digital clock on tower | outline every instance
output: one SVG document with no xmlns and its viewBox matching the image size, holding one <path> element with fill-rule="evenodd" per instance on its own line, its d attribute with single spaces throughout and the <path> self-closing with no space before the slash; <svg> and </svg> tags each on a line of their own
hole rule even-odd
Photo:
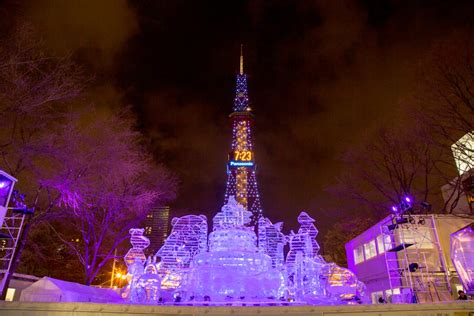
<svg viewBox="0 0 474 316">
<path fill-rule="evenodd" d="M 253 159 L 253 155 L 252 151 L 247 150 L 245 151 L 234 151 L 233 153 L 233 157 L 232 157 L 234 161 L 241 161 L 243 162 L 248 161 L 252 161 Z"/>
</svg>

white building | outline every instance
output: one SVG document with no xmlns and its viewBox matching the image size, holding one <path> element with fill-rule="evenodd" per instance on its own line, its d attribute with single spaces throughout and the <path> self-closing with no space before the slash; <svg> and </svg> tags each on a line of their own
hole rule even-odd
<svg viewBox="0 0 474 316">
<path fill-rule="evenodd" d="M 371 297 L 373 303 L 377 303 L 381 296 L 388 302 L 431 302 L 451 300 L 461 286 L 450 258 L 450 234 L 472 222 L 472 218 L 462 217 L 451 215 L 405 215 L 397 222 L 393 216 L 388 216 L 346 244 L 346 251 L 348 266 L 367 287 L 367 292 Z"/>
</svg>

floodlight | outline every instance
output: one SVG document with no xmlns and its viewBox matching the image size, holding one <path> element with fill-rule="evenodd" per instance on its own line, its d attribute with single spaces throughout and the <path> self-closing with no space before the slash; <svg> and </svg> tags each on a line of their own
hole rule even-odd
<svg viewBox="0 0 474 316">
<path fill-rule="evenodd" d="M 430 212 L 431 210 L 431 206 L 432 208 L 431 204 L 425 201 L 421 202 L 420 204 L 423 210 L 427 211 L 425 212 Z"/>
<path fill-rule="evenodd" d="M 404 224 L 408 223 L 408 219 L 404 217 L 400 217 L 402 218 L 398 218 L 396 221 L 397 224 Z"/>
<path fill-rule="evenodd" d="M 394 229 L 398 228 L 398 225 L 396 224 L 390 224 L 392 225 L 387 225 L 388 230 L 391 231 L 396 230 Z"/>
<path fill-rule="evenodd" d="M 406 198 L 402 199 L 399 206 L 402 213 L 407 212 L 411 212 L 413 209 L 412 205 L 412 201 L 410 197 L 404 197 Z"/>
<path fill-rule="evenodd" d="M 419 267 L 418 263 L 413 263 L 409 264 L 409 271 L 412 272 L 416 272 L 419 268 Z"/>
<path fill-rule="evenodd" d="M 17 180 L 8 174 L 1 170 L 0 171 L 0 229 L 3 224 L 4 217 L 5 217 L 9 202 L 13 189 L 14 186 Z"/>
</svg>

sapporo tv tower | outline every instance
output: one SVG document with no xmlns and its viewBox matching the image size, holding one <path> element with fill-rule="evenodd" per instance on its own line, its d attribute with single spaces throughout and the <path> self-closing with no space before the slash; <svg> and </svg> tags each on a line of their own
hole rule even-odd
<svg viewBox="0 0 474 316">
<path fill-rule="evenodd" d="M 247 87 L 247 76 L 244 72 L 243 67 L 243 60 L 242 47 L 241 45 L 240 66 L 240 70 L 237 75 L 236 86 L 236 95 L 234 101 L 233 111 L 229 116 L 232 123 L 232 140 L 231 151 L 228 157 L 227 172 L 228 176 L 225 195 L 225 204 L 227 203 L 230 196 L 234 196 L 239 204 L 243 205 L 246 210 L 253 213 L 252 224 L 255 224 L 262 215 L 262 211 L 260 202 L 256 176 L 256 167 L 252 139 L 252 132 L 253 116 L 249 102 Z"/>
</svg>

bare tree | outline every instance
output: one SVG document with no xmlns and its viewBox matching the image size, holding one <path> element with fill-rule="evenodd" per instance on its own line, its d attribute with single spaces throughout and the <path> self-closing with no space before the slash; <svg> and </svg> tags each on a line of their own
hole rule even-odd
<svg viewBox="0 0 474 316">
<path fill-rule="evenodd" d="M 472 28 L 454 31 L 450 36 L 437 42 L 428 56 L 421 64 L 420 69 L 419 83 L 409 105 L 413 108 L 420 123 L 424 125 L 428 132 L 426 136 L 434 146 L 438 146 L 440 153 L 435 169 L 444 177 L 444 183 L 449 183 L 453 188 L 451 195 L 446 199 L 444 207 L 447 212 L 451 212 L 461 197 L 463 177 L 457 177 L 454 168 L 453 152 L 451 152 L 451 146 L 456 143 L 455 150 L 458 159 L 465 164 L 464 169 L 468 172 L 474 168 L 474 150 L 472 146 L 474 139 L 474 33 Z M 467 135 L 463 142 L 457 142 L 463 135 Z M 446 209 L 449 204 L 451 209 Z"/>
<path fill-rule="evenodd" d="M 58 196 L 40 184 L 36 176 L 31 153 L 38 150 L 38 141 L 48 130 L 49 124 L 57 120 L 65 103 L 74 99 L 81 93 L 85 80 L 80 69 L 74 65 L 68 56 L 58 58 L 47 53 L 41 42 L 36 36 L 31 26 L 24 24 L 19 24 L 10 34 L 0 39 L 0 118 L 2 125 L 0 132 L 0 161 L 2 168 L 20 180 L 18 187 L 28 195 L 28 205 L 36 210 L 36 217 L 41 217 L 55 207 Z M 35 219 L 29 217 L 25 224 L 9 275 L 5 275 L 7 286 L 12 274 L 17 268 L 32 223 Z M 4 292 L 0 294 L 1 298 L 5 295 L 6 286 Z"/>
<path fill-rule="evenodd" d="M 60 238 L 77 256 L 83 266 L 86 284 L 91 284 L 97 274 L 113 256 L 113 252 L 128 236 L 128 230 L 142 221 L 152 204 L 167 202 L 174 197 L 176 189 L 176 180 L 164 166 L 156 165 L 140 144 L 140 135 L 132 130 L 133 121 L 127 117 L 127 112 L 116 114 L 104 110 L 99 111 L 90 106 L 79 114 L 75 112 L 61 128 L 61 133 L 53 133 L 44 141 L 51 146 L 47 159 L 52 157 L 51 170 L 44 169 L 42 184 L 60 193 L 60 199 L 56 221 L 50 225 Z M 79 234 L 81 243 L 71 242 L 71 232 Z M 44 159 L 39 154 L 36 159 Z"/>
<path fill-rule="evenodd" d="M 89 284 L 112 256 L 113 251 L 125 237 L 128 229 L 142 219 L 144 213 L 152 203 L 167 201 L 175 195 L 176 181 L 166 168 L 155 163 L 141 145 L 140 134 L 133 129 L 134 121 L 129 111 L 114 113 L 109 110 L 92 105 L 86 106 L 87 100 L 83 93 L 87 79 L 69 56 L 59 57 L 49 55 L 30 27 L 22 25 L 9 36 L 3 39 L 0 44 L 0 117 L 2 124 L 0 131 L 0 166 L 19 179 L 18 188 L 27 195 L 29 207 L 35 207 L 35 216 L 27 222 L 12 269 L 16 270 L 30 228 L 47 226 L 73 252 L 84 268 L 84 281 Z M 71 236 L 80 242 L 71 242 Z"/>
<path fill-rule="evenodd" d="M 58 119 L 65 103 L 77 97 L 83 91 L 85 79 L 81 71 L 72 61 L 69 56 L 55 57 L 48 54 L 30 26 L 22 24 L 0 42 L 0 117 L 3 127 L 0 136 L 0 146 L 3 162 L 12 174 L 19 174 L 25 167 L 24 160 L 17 156 L 24 156 L 25 152 L 20 152 L 20 148 L 27 146 L 42 132 L 46 131 L 50 122 Z"/>
<path fill-rule="evenodd" d="M 348 199 L 357 204 L 367 206 L 377 213 L 384 214 L 391 204 L 398 204 L 404 196 L 409 195 L 423 201 L 428 199 L 438 189 L 432 187 L 436 181 L 432 178 L 435 174 L 434 169 L 437 156 L 429 142 L 422 138 L 420 129 L 412 125 L 407 128 L 390 126 L 379 129 L 364 142 L 347 150 L 342 157 L 348 169 L 343 175 L 338 178 L 338 184 L 331 190 L 346 201 Z"/>
<path fill-rule="evenodd" d="M 359 217 L 346 220 L 337 221 L 325 234 L 323 242 L 324 255 L 331 255 L 331 260 L 340 265 L 347 266 L 347 260 L 345 248 L 345 244 L 362 233 L 376 222 L 372 214 L 363 213 L 365 216 L 359 218 Z"/>
<path fill-rule="evenodd" d="M 38 167 L 34 162 L 35 154 L 41 151 L 42 141 L 49 132 L 52 125 L 61 121 L 68 110 L 68 102 L 77 99 L 83 90 L 86 79 L 79 67 L 74 64 L 69 56 L 58 57 L 48 54 L 43 45 L 31 26 L 27 24 L 19 24 L 10 34 L 0 40 L 0 118 L 2 125 L 0 132 L 0 160 L 2 167 L 11 174 L 21 180 L 19 184 L 20 188 L 28 193 L 29 204 L 36 209 L 38 215 L 46 214 L 55 204 L 57 196 L 50 192 L 40 184 L 36 176 Z"/>
<path fill-rule="evenodd" d="M 421 65 L 419 84 L 414 98 L 428 126 L 440 136 L 439 140 L 445 140 L 449 146 L 457 141 L 463 135 L 474 130 L 474 34 L 472 28 L 454 32 L 451 36 L 436 43 L 428 57 Z M 472 157 L 472 149 L 470 151 Z"/>
<path fill-rule="evenodd" d="M 404 195 L 414 195 L 417 199 L 434 201 L 437 205 L 436 211 L 445 211 L 447 205 L 455 206 L 461 192 L 461 177 L 455 179 L 453 154 L 450 148 L 460 137 L 474 130 L 474 44 L 472 29 L 455 32 L 447 38 L 436 43 L 425 59 L 420 64 L 417 84 L 412 95 L 407 97 L 400 105 L 400 111 L 396 112 L 404 119 L 379 129 L 362 144 L 349 149 L 344 153 L 343 160 L 352 167 L 347 174 L 340 178 L 335 191 L 377 211 L 388 207 L 388 203 L 397 204 Z M 467 143 L 457 145 L 464 162 L 472 168 L 473 150 Z M 450 182 L 455 188 L 447 201 L 441 202 L 440 187 Z"/>
</svg>

